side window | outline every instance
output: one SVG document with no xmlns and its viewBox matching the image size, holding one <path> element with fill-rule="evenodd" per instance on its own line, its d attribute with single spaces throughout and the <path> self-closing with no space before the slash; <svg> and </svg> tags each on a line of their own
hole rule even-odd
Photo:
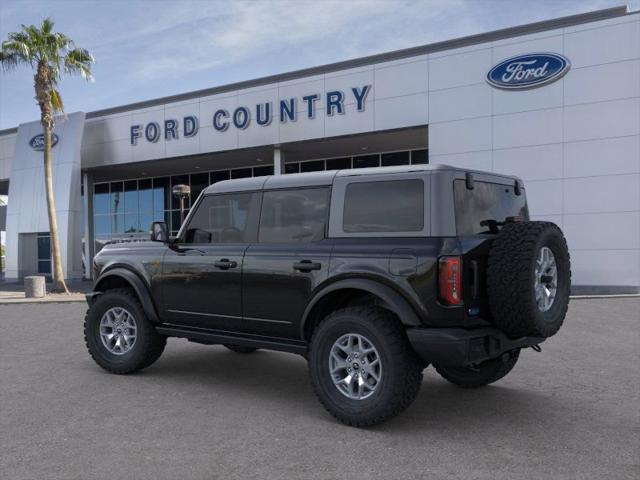
<svg viewBox="0 0 640 480">
<path fill-rule="evenodd" d="M 424 211 L 425 207 L 424 192 L 424 182 L 419 179 L 379 181 L 365 182 L 355 182 L 347 185 L 345 193 L 343 217 L 343 232 L 348 233 L 385 232 L 421 232 L 424 227 Z"/>
<path fill-rule="evenodd" d="M 259 242 L 270 243 L 288 243 L 317 241 L 323 239 L 329 199 L 329 190 L 325 188 L 309 188 L 272 191 L 266 191 L 263 196 L 263 200 L 259 231 Z"/>
<path fill-rule="evenodd" d="M 203 198 L 190 220 L 185 236 L 185 243 L 246 243 L 255 241 L 257 218 L 259 210 L 259 193 L 231 193 L 229 194 L 211 195 Z"/>
</svg>

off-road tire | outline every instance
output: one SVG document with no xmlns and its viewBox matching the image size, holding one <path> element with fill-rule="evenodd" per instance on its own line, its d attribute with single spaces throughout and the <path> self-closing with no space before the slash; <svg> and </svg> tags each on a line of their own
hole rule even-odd
<svg viewBox="0 0 640 480">
<path fill-rule="evenodd" d="M 444 367 L 435 365 L 436 371 L 446 380 L 462 388 L 476 388 L 485 386 L 500 380 L 512 370 L 517 362 L 519 356 L 520 350 L 518 349 L 513 351 L 505 353 L 499 358 L 488 360 L 474 367 Z"/>
<path fill-rule="evenodd" d="M 358 427 L 372 426 L 404 411 L 415 399 L 421 386 L 423 366 L 410 345 L 403 327 L 398 318 L 390 312 L 381 308 L 365 306 L 367 307 L 350 307 L 338 310 L 327 316 L 314 330 L 310 344 L 309 367 L 312 386 L 316 395 L 326 410 L 342 423 Z M 370 397 L 358 400 L 351 399 L 341 393 L 333 383 L 328 367 L 329 355 L 335 340 L 348 333 L 361 334 L 370 340 L 379 353 L 383 368 L 380 382 Z"/>
<path fill-rule="evenodd" d="M 223 344 L 223 346 L 233 352 L 243 354 L 247 354 L 252 353 L 258 350 L 258 348 L 244 346 L 231 344 Z"/>
<path fill-rule="evenodd" d="M 498 236 L 494 239 L 489 253 L 487 275 L 487 291 L 490 309 L 494 324 L 512 339 L 527 336 L 548 338 L 558 332 L 565 318 L 568 306 L 571 280 L 570 259 L 566 241 L 559 227 L 551 222 L 536 222 L 511 222 L 503 226 Z M 557 287 L 556 296 L 549 310 L 543 312 L 536 303 L 534 286 L 536 261 L 541 248 L 546 246 L 551 250 L 555 258 L 557 269 Z"/>
<path fill-rule="evenodd" d="M 153 323 L 146 316 L 143 308 L 134 292 L 128 289 L 112 289 L 105 292 L 97 297 L 86 313 L 84 324 L 84 333 L 86 346 L 92 358 L 100 367 L 114 374 L 129 374 L 145 368 L 154 363 L 161 355 L 166 345 L 166 337 L 158 334 Z M 108 309 L 119 306 L 126 309 L 136 318 L 137 334 L 135 343 L 130 351 L 122 355 L 111 354 L 104 346 L 100 338 L 99 327 L 102 316 Z"/>
</svg>

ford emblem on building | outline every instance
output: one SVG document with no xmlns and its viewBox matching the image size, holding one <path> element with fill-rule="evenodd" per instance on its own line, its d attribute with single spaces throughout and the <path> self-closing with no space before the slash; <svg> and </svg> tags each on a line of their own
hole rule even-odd
<svg viewBox="0 0 640 480">
<path fill-rule="evenodd" d="M 566 74 L 570 67 L 570 63 L 568 59 L 560 54 L 550 53 L 533 53 L 531 54 L 521 55 L 507 59 L 498 64 L 491 69 L 487 75 L 487 82 L 497 88 L 511 90 L 535 88 L 548 84 L 560 78 Z"/>
<path fill-rule="evenodd" d="M 38 134 L 31 138 L 29 144 L 34 150 L 39 151 L 44 151 L 45 143 L 44 138 L 44 134 Z M 51 144 L 52 148 L 58 143 L 59 137 L 54 133 L 52 133 L 52 138 Z"/>
</svg>

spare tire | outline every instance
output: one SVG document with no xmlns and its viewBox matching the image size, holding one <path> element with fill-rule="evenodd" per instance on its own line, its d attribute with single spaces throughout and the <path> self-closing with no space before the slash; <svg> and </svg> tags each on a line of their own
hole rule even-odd
<svg viewBox="0 0 640 480">
<path fill-rule="evenodd" d="M 567 244 L 562 232 L 558 226 L 550 222 L 516 222 L 505 224 L 493 242 L 489 254 L 487 273 L 487 291 L 490 309 L 494 324 L 508 336 L 514 338 L 526 336 L 549 337 L 557 333 L 563 323 L 568 307 L 571 280 L 570 259 Z"/>
</svg>

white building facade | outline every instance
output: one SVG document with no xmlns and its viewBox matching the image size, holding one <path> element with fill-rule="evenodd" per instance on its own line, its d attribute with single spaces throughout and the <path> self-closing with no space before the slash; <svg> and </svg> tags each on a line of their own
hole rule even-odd
<svg viewBox="0 0 640 480">
<path fill-rule="evenodd" d="M 440 163 L 516 175 L 524 179 L 532 219 L 553 221 L 563 229 L 569 242 L 576 291 L 638 292 L 640 284 L 640 15 L 620 7 L 501 30 L 445 42 L 95 112 L 72 114 L 57 123 L 54 153 L 56 199 L 63 244 L 65 270 L 70 277 L 88 276 L 91 258 L 107 240 L 144 237 L 152 220 L 166 220 L 176 232 L 180 218 L 177 202 L 169 191 L 174 184 L 191 184 L 192 200 L 205 186 L 221 179 L 316 170 L 418 163 Z M 0 194 L 8 194 L 6 279 L 17 279 L 27 274 L 47 271 L 48 232 L 37 121 L 0 132 Z"/>
</svg>

